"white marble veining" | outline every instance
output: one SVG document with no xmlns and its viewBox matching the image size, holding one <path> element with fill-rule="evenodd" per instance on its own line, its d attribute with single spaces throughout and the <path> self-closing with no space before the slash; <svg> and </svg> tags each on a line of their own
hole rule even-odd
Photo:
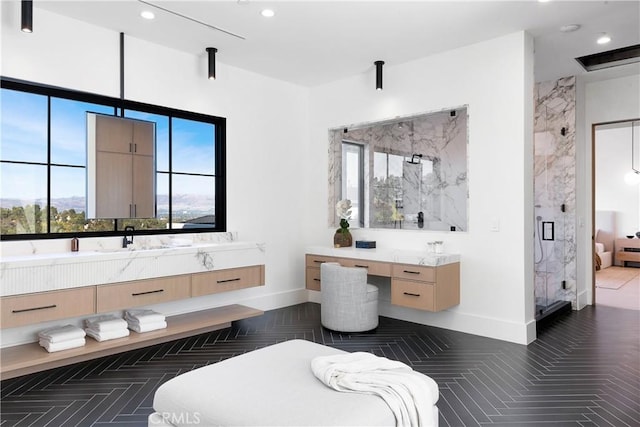
<svg viewBox="0 0 640 427">
<path fill-rule="evenodd" d="M 361 249 L 352 247 L 336 248 L 325 246 L 314 246 L 306 248 L 306 253 L 325 256 L 350 258 L 384 262 L 429 266 L 438 266 L 460 262 L 460 254 L 432 254 L 420 251 L 413 251 L 397 249 L 383 249 L 379 248 L 371 249 Z"/>
<path fill-rule="evenodd" d="M 50 252 L 38 251 L 32 254 L 20 254 L 7 256 L 4 250 L 0 265 L 0 296 L 4 296 L 71 288 L 76 287 L 136 280 L 263 264 L 265 263 L 265 245 L 260 243 L 231 241 L 232 234 L 218 239 L 213 236 L 193 240 L 193 244 L 189 246 L 171 246 L 169 240 L 163 245 L 159 242 L 168 236 L 147 239 L 138 236 L 133 240 L 138 245 L 128 249 L 115 247 L 108 242 L 80 245 L 85 248 L 78 252 Z M 187 240 L 180 240 L 180 245 L 188 244 Z M 187 239 L 181 235 L 179 239 Z"/>
</svg>

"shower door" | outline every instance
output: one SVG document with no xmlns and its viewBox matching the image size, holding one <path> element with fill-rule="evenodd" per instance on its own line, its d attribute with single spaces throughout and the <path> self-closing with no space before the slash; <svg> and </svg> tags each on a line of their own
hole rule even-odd
<svg viewBox="0 0 640 427">
<path fill-rule="evenodd" d="M 536 316 L 539 317 L 559 303 L 574 299 L 569 291 L 567 269 L 570 264 L 568 246 L 571 224 L 568 220 L 567 209 L 575 204 L 567 199 L 572 192 L 567 177 L 567 172 L 572 166 L 572 159 L 566 148 L 567 127 L 560 119 L 563 115 L 547 107 L 541 107 L 536 118 L 536 124 L 534 138 L 535 161 L 534 168 L 534 192 L 535 198 L 534 221 L 534 259 Z"/>
</svg>

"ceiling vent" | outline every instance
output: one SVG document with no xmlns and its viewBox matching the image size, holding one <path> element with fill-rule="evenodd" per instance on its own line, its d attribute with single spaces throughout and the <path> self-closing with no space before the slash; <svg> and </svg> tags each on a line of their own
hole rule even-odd
<svg viewBox="0 0 640 427">
<path fill-rule="evenodd" d="M 593 71 L 628 64 L 636 62 L 640 62 L 640 44 L 627 47 L 621 48 L 599 53 L 575 58 L 578 63 L 587 71 Z"/>
</svg>

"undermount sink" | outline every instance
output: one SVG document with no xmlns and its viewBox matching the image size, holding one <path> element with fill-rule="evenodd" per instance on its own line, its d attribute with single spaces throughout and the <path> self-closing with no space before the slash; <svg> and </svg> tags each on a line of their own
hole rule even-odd
<svg viewBox="0 0 640 427">
<path fill-rule="evenodd" d="M 138 247 L 139 248 L 134 247 L 130 248 L 106 248 L 96 249 L 95 252 L 102 253 L 116 253 L 125 252 L 144 251 L 149 250 L 166 249 L 172 247 L 165 245 L 159 245 L 161 246 Z"/>
</svg>

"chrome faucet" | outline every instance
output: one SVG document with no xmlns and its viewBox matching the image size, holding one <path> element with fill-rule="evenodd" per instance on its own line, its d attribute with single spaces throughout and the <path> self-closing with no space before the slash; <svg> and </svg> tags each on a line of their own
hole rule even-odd
<svg viewBox="0 0 640 427">
<path fill-rule="evenodd" d="M 124 230 L 125 234 L 123 238 L 123 248 L 127 248 L 129 244 L 133 244 L 133 231 L 136 229 L 132 226 L 125 226 Z M 127 235 L 127 232 L 129 232 L 129 235 Z"/>
</svg>

